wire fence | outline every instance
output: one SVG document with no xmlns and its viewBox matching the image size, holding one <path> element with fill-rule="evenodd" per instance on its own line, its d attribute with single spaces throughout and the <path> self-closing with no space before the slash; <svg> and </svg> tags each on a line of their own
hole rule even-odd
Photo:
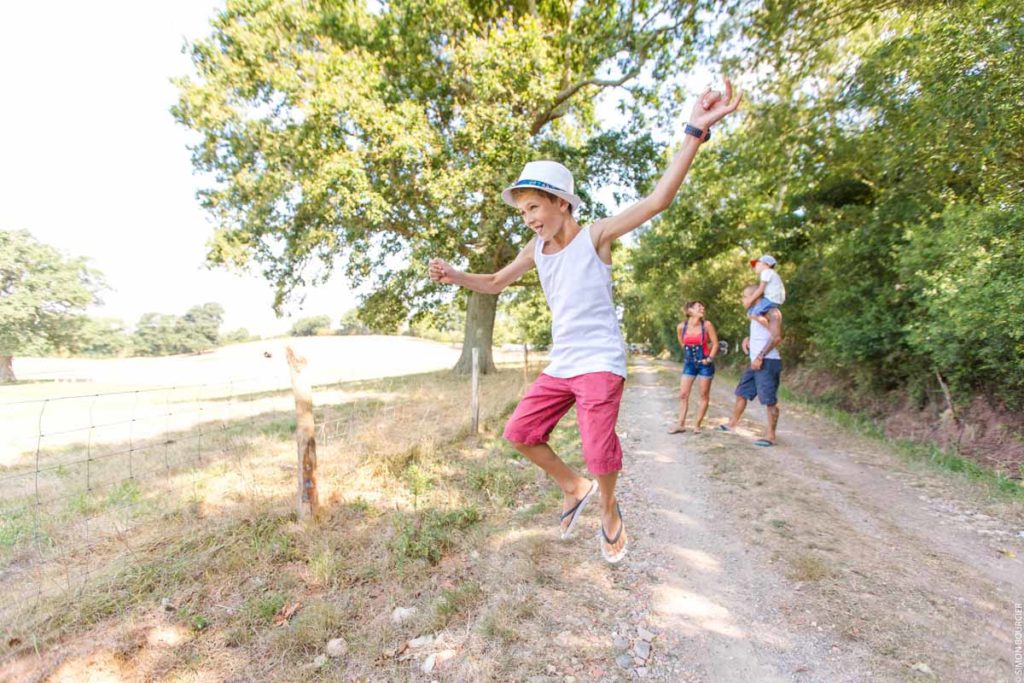
<svg viewBox="0 0 1024 683">
<path fill-rule="evenodd" d="M 217 383 L 94 393 L 0 403 L 0 423 L 3 433 L 0 467 L 0 623 L 11 625 L 14 612 L 22 613 L 26 603 L 56 596 L 71 600 L 94 579 L 108 575 L 110 563 L 131 554 L 149 528 L 174 523 L 175 515 L 267 500 L 294 486 L 297 466 L 294 447 L 295 407 L 286 369 L 277 375 L 243 378 Z M 324 479 L 339 481 L 382 441 L 381 434 L 387 432 L 387 448 L 406 448 L 424 438 L 453 436 L 437 432 L 453 424 L 440 418 L 456 409 L 470 423 L 468 377 L 459 405 L 421 395 L 419 402 L 406 400 L 401 386 L 390 392 L 387 383 L 350 383 L 315 388 L 316 440 L 322 454 L 341 454 L 324 460 Z M 484 417 L 504 409 L 503 401 L 484 402 Z"/>
</svg>

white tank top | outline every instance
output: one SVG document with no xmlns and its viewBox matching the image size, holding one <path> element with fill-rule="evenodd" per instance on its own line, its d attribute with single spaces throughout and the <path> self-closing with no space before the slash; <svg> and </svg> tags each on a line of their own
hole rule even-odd
<svg viewBox="0 0 1024 683">
<path fill-rule="evenodd" d="M 535 248 L 535 261 L 544 293 L 552 314 L 552 329 L 553 343 L 550 354 L 550 363 L 544 372 L 553 377 L 566 378 L 588 373 L 607 371 L 626 378 L 625 349 L 612 299 L 611 266 L 602 262 L 595 248 L 589 226 L 581 229 L 574 239 L 559 252 L 548 255 L 543 253 L 544 242 L 538 239 Z"/>
</svg>

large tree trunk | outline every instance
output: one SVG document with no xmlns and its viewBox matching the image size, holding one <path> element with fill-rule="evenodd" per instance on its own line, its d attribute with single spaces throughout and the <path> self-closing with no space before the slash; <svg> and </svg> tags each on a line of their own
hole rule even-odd
<svg viewBox="0 0 1024 683">
<path fill-rule="evenodd" d="M 13 370 L 13 356 L 9 355 L 0 355 L 0 383 L 7 383 L 17 381 Z"/>
<path fill-rule="evenodd" d="M 479 366 L 480 372 L 485 374 L 497 371 L 492 359 L 492 346 L 493 332 L 497 301 L 497 295 L 483 294 L 469 290 L 467 303 L 466 324 L 463 347 L 461 355 L 453 370 L 456 374 L 469 374 L 472 370 L 472 348 L 477 347 L 479 351 Z"/>
</svg>

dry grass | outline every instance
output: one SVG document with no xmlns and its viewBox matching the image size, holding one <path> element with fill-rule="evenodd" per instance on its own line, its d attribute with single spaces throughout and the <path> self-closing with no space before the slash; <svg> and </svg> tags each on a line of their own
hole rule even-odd
<svg viewBox="0 0 1024 683">
<path fill-rule="evenodd" d="M 297 523 L 292 508 L 295 474 L 294 423 L 287 413 L 260 415 L 247 439 L 234 436 L 236 447 L 199 465 L 171 447 L 168 454 L 182 456 L 170 477 L 141 481 L 62 510 L 45 529 L 51 547 L 60 547 L 67 563 L 39 563 L 32 574 L 5 573 L 3 591 L 11 596 L 39 595 L 5 605 L 1 676 L 29 664 L 47 669 L 53 644 L 60 641 L 65 652 L 89 657 L 108 645 L 118 659 L 130 653 L 132 675 L 140 678 L 245 677 L 268 680 L 308 677 L 364 676 L 372 680 L 394 680 L 410 664 L 387 657 L 411 632 L 462 634 L 466 648 L 487 651 L 494 662 L 487 671 L 516 675 L 522 667 L 499 649 L 515 641 L 536 616 L 536 601 L 525 593 L 507 593 L 508 586 L 545 588 L 559 581 L 541 544 L 529 538 L 499 548 L 509 556 L 491 572 L 474 571 L 469 556 L 507 534 L 510 521 L 528 523 L 545 505 L 539 478 L 497 434 L 522 387 L 522 372 L 513 370 L 482 378 L 483 435 L 468 439 L 467 380 L 444 373 L 351 384 L 329 390 L 347 399 L 318 409 L 321 496 L 325 511 L 318 525 Z M 51 559 L 37 541 L 8 545 L 8 567 Z M 88 517 L 92 528 L 87 560 L 73 548 L 74 535 L 62 533 L 61 523 Z M 314 671 L 311 661 L 329 639 L 345 637 L 350 655 Z M 187 635 L 174 648 L 146 646 L 149 631 L 171 627 Z M 572 424 L 555 433 L 554 444 L 579 464 Z M 417 606 L 417 619 L 400 627 L 390 623 L 389 614 L 396 605 Z M 101 519 L 119 509 L 125 518 L 109 536 L 97 532 Z M 297 602 L 302 606 L 284 626 L 274 624 L 280 610 Z M 61 584 L 61 578 L 87 568 L 79 581 Z"/>
</svg>

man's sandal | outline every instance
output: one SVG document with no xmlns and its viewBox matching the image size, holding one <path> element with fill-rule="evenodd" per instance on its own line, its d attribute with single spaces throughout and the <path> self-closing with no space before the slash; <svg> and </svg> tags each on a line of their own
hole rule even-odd
<svg viewBox="0 0 1024 683">
<path fill-rule="evenodd" d="M 571 538 L 575 526 L 584 509 L 598 489 L 598 485 L 596 481 L 591 481 L 590 488 L 583 498 L 579 499 L 573 507 L 561 513 L 560 520 L 560 526 L 568 517 L 570 520 L 568 526 L 561 530 L 561 540 L 567 540 Z"/>
<path fill-rule="evenodd" d="M 601 543 L 600 548 L 602 556 L 609 564 L 616 564 L 626 556 L 628 540 L 625 542 L 620 550 L 614 553 L 609 553 L 607 547 L 616 545 L 624 533 L 624 522 L 618 502 L 616 502 L 616 509 L 620 519 L 620 529 L 613 539 L 609 539 L 602 523 L 600 526 Z"/>
<path fill-rule="evenodd" d="M 722 424 L 724 425 L 718 425 L 715 429 L 715 431 L 728 433 L 732 433 L 734 431 L 726 425 Z"/>
<path fill-rule="evenodd" d="M 758 439 L 753 442 L 753 445 L 761 447 L 771 447 L 775 445 L 772 441 L 765 439 Z"/>
</svg>

